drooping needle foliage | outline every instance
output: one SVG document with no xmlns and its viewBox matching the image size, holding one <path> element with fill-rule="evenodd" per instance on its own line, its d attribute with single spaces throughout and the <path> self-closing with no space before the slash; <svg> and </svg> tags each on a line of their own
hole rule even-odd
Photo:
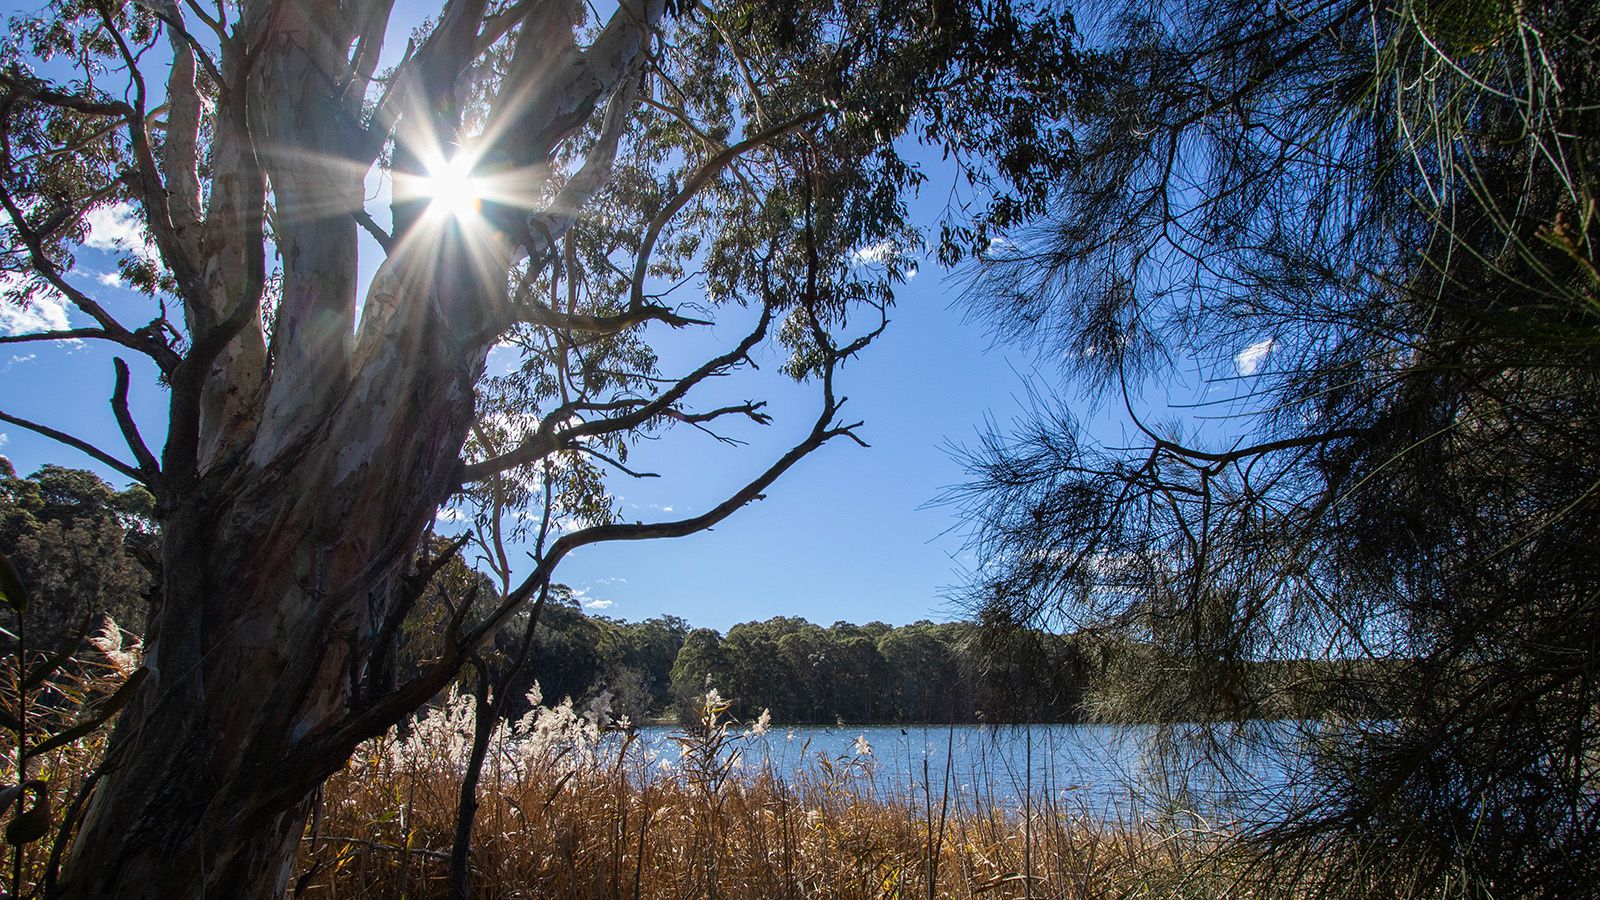
<svg viewBox="0 0 1600 900">
<path fill-rule="evenodd" d="M 1003 333 L 1061 349 L 1074 383 L 1121 409 L 1133 447 L 1108 447 L 1041 387 L 1035 416 L 973 452 L 966 501 L 987 564 L 971 600 L 991 621 L 1119 630 L 1159 648 L 1145 663 L 1120 670 L 1098 695 L 1105 715 L 1239 720 L 1260 709 L 1270 690 L 1314 693 L 1335 712 L 1305 729 L 1322 762 L 1304 775 L 1291 822 L 1266 836 L 1294 851 L 1273 857 L 1291 880 L 1300 861 L 1383 867 L 1436 886 L 1452 881 L 1495 896 L 1573 896 L 1600 881 L 1600 544 L 1600 248 L 1600 12 L 1591 2 L 1504 3 L 1499 0 L 1398 0 L 1394 3 L 1203 1 L 1110 4 L 1098 11 L 1070 173 L 1061 180 L 1048 227 L 1019 230 L 991 247 L 973 285 L 979 308 Z M 1277 658 L 1334 659 L 1316 679 L 1253 686 L 1239 675 L 1248 663 Z M 1172 371 L 1201 372 L 1201 407 L 1171 426 L 1148 413 L 1156 386 L 1196 389 Z"/>
</svg>

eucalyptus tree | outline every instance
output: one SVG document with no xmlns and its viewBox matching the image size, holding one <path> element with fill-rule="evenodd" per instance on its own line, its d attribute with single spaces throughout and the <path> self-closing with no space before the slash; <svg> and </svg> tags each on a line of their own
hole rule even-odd
<svg viewBox="0 0 1600 900">
<path fill-rule="evenodd" d="M 950 189 L 974 214 L 946 224 L 948 252 L 981 243 L 986 229 L 1036 210 L 1055 153 L 1070 58 L 1068 20 L 1013 11 L 1009 4 L 623 1 L 597 12 L 572 0 L 450 0 L 397 50 L 393 2 L 55 0 L 38 16 L 14 20 L 0 62 L 4 303 L 66 305 L 68 325 L 3 336 L 3 342 L 94 341 L 145 359 L 166 393 L 165 433 L 155 442 L 128 411 L 134 370 L 118 358 L 110 406 L 127 446 L 117 451 L 6 411 L 0 420 L 63 441 L 151 490 L 161 531 L 158 592 L 149 619 L 145 681 L 119 721 L 96 779 L 57 887 L 75 897 L 281 897 L 316 787 L 362 740 L 381 733 L 447 684 L 504 621 L 539 606 L 559 561 L 586 544 L 688 535 L 721 522 L 826 443 L 861 438 L 843 413 L 836 371 L 882 330 L 895 289 L 924 243 L 904 203 L 926 176 L 902 151 L 921 141 L 966 176 Z M 752 467 L 744 485 L 685 519 L 619 522 L 605 489 L 605 471 L 627 473 L 630 442 L 665 428 L 698 428 L 722 437 L 771 418 L 762 401 L 698 405 L 706 384 L 743 371 L 767 341 L 788 349 L 787 374 L 815 385 L 817 409 L 786 452 Z M 502 556 L 500 597 L 458 607 L 436 656 L 407 671 L 395 664 L 404 615 L 442 563 L 423 540 L 445 503 L 474 509 L 496 555 L 520 523 L 534 558 L 530 576 L 514 582 Z M 122 276 L 151 296 L 143 324 L 119 318 L 73 275 L 73 252 L 97 214 L 138 222 L 149 236 L 122 260 Z M 695 362 L 658 363 L 663 344 L 716 323 L 738 334 Z M 498 345 L 521 357 L 509 376 L 486 375 L 486 357 Z M 376 171 L 393 187 L 388 209 L 368 207 L 367 179 Z M 370 280 L 361 266 L 363 248 L 378 247 Z"/>
<path fill-rule="evenodd" d="M 1018 231 L 991 249 L 975 287 L 1002 333 L 1049 343 L 1084 387 L 1125 412 L 1131 448 L 1096 443 L 1081 416 L 1041 395 L 1036 415 L 973 452 L 968 500 L 988 567 L 972 598 L 995 621 L 1099 628 L 1153 643 L 1156 653 L 1099 694 L 1106 715 L 1237 720 L 1259 712 L 1273 686 L 1243 678 L 1251 661 L 1308 657 L 1334 661 L 1275 689 L 1314 693 L 1335 712 L 1305 744 L 1320 749 L 1286 825 L 1271 833 L 1304 852 L 1268 857 L 1352 891 L 1367 877 L 1432 892 L 1448 881 L 1497 896 L 1581 894 L 1600 879 L 1600 808 L 1595 799 L 1600 615 L 1600 472 L 1593 449 L 1600 434 L 1600 216 L 1600 10 L 1587 2 L 1277 2 L 1113 3 L 1084 66 L 1075 155 L 1046 226 Z M 1157 425 L 1139 389 L 1161 385 L 1174 366 L 1206 376 L 1197 416 L 1177 426 Z"/>
</svg>

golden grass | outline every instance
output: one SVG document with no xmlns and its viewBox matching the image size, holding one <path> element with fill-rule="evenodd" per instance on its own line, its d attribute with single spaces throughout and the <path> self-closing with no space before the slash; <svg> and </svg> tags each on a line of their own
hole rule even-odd
<svg viewBox="0 0 1600 900">
<path fill-rule="evenodd" d="M 713 692 L 706 696 L 700 730 L 680 736 L 666 759 L 652 758 L 633 737 L 603 733 L 600 710 L 580 714 L 568 703 L 535 710 L 518 722 L 500 724 L 490 742 L 470 858 L 470 891 L 482 898 L 1210 898 L 1229 897 L 1340 898 L 1491 897 L 1465 876 L 1444 885 L 1423 883 L 1389 859 L 1342 870 L 1319 856 L 1278 855 L 1219 830 L 1162 826 L 1126 814 L 1114 822 L 1066 803 L 1044 784 L 1020 810 L 981 793 L 941 790 L 940 765 L 927 765 L 915 789 L 883 787 L 905 779 L 878 779 L 871 753 L 815 754 L 793 772 L 743 765 L 752 733 L 725 719 L 726 704 Z M 290 894 L 310 898 L 428 898 L 449 896 L 449 860 L 467 750 L 474 728 L 472 699 L 454 694 L 404 729 L 363 745 L 320 792 L 305 835 Z M 50 896 L 48 873 L 67 848 L 108 732 L 104 727 L 28 759 L 26 805 L 48 801 L 51 829 L 12 850 L 0 882 L 11 896 Z M 8 745 L 0 750 L 0 785 L 19 783 L 16 748 L 79 722 L 122 685 L 135 664 L 110 653 L 108 662 L 69 665 L 39 690 L 18 692 L 21 668 L 11 659 L 9 689 L 0 689 L 0 709 L 28 725 L 25 737 L 7 728 Z M 997 781 L 978 770 L 972 783 Z"/>
<path fill-rule="evenodd" d="M 683 754 L 667 766 L 645 759 L 637 743 L 597 754 L 567 739 L 540 740 L 504 733 L 485 770 L 470 860 L 475 897 L 671 898 L 1044 897 L 1221 896 L 1230 892 L 1224 873 L 1208 861 L 1222 836 L 1194 832 L 1159 834 L 1149 826 L 1110 826 L 1042 801 L 1028 816 L 960 794 L 946 807 L 937 789 L 914 796 L 879 790 L 868 756 L 822 758 L 784 777 L 768 768 L 741 771 L 732 764 L 745 737 L 713 716 L 706 731 L 683 739 Z M 372 743 L 327 784 L 300 863 L 300 896 L 319 898 L 448 897 L 449 854 L 460 787 L 459 740 L 445 729 Z"/>
<path fill-rule="evenodd" d="M 704 727 L 660 759 L 649 759 L 639 742 L 618 733 L 602 735 L 598 715 L 582 716 L 565 703 L 496 730 L 480 788 L 470 867 L 473 896 L 488 898 L 636 898 L 1203 897 L 1238 896 L 1222 834 L 1104 823 L 1040 794 L 1025 816 L 990 797 L 940 789 L 938 766 L 921 780 L 935 785 L 912 794 L 880 786 L 870 755 L 812 756 L 793 773 L 741 764 L 749 734 L 722 718 L 725 705 L 713 693 L 707 700 Z M 466 752 L 473 726 L 470 698 L 454 696 L 405 730 L 362 745 L 345 768 L 326 783 L 315 805 L 291 887 L 292 896 L 314 898 L 426 898 L 449 896 L 449 860 Z M 0 880 L 23 897 L 47 894 L 45 874 L 62 824 L 79 814 L 84 782 L 104 749 L 105 729 L 31 759 L 28 777 L 45 781 L 54 827 L 43 839 L 12 849 L 11 867 Z M 62 726 L 90 698 L 115 690 L 121 676 L 96 666 L 61 688 L 63 712 L 33 717 L 35 727 Z M 16 783 L 14 754 L 0 754 L 0 780 Z"/>
</svg>

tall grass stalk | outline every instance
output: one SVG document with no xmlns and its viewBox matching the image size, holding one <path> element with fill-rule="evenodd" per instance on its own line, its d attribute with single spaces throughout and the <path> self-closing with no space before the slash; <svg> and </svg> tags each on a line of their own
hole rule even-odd
<svg viewBox="0 0 1600 900">
<path fill-rule="evenodd" d="M 745 751 L 766 721 L 744 726 L 727 718 L 727 704 L 713 692 L 704 699 L 699 725 L 675 736 L 675 750 L 662 753 L 626 736 L 605 734 L 605 708 L 576 711 L 569 702 L 532 711 L 520 721 L 496 726 L 485 772 L 471 857 L 471 894 L 481 897 L 712 898 L 1220 896 L 1229 867 L 1214 853 L 1228 838 L 1214 831 L 1156 831 L 1149 825 L 1109 825 L 1040 792 L 1021 816 L 988 791 L 952 792 L 949 760 L 941 773 L 924 761 L 920 786 L 876 777 L 878 761 L 863 740 L 853 752 L 813 755 L 793 772 L 779 772 L 770 757 Z M 410 729 L 370 743 L 326 787 L 314 827 L 306 836 L 297 895 L 316 898 L 441 897 L 451 894 L 449 856 L 460 783 L 474 728 L 475 698 L 454 694 Z"/>
</svg>

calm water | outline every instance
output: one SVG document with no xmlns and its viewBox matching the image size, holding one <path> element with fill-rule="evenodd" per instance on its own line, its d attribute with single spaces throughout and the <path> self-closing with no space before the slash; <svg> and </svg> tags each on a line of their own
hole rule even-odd
<svg viewBox="0 0 1600 900">
<path fill-rule="evenodd" d="M 1254 723 L 1255 737 L 1270 737 L 1275 749 L 1240 753 L 1240 764 L 1223 775 L 1208 767 L 1179 768 L 1177 776 L 1161 778 L 1150 745 L 1154 730 L 1148 726 L 1038 725 L 1024 727 L 940 726 L 773 727 L 767 734 L 734 741 L 741 754 L 737 766 L 746 771 L 767 769 L 784 778 L 827 778 L 829 772 L 848 772 L 850 782 L 869 787 L 877 796 L 905 798 L 938 808 L 945 797 L 967 808 L 1021 807 L 1025 801 L 1105 820 L 1125 821 L 1171 812 L 1187 803 L 1207 818 L 1228 821 L 1260 821 L 1283 809 L 1291 771 L 1305 761 L 1296 757 L 1293 723 Z M 641 728 L 642 760 L 670 768 L 681 756 L 670 727 Z M 1194 728 L 1187 738 L 1201 742 L 1226 737 L 1213 730 Z"/>
</svg>

